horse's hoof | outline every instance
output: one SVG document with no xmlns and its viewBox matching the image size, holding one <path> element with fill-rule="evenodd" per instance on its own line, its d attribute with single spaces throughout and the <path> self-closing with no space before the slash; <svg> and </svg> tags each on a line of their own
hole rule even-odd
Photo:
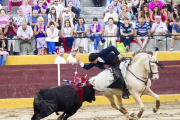
<svg viewBox="0 0 180 120">
<path fill-rule="evenodd" d="M 158 110 L 159 109 L 153 108 L 153 112 L 156 113 Z"/>
<path fill-rule="evenodd" d="M 134 113 L 133 113 L 129 116 L 134 117 L 137 115 Z"/>
</svg>

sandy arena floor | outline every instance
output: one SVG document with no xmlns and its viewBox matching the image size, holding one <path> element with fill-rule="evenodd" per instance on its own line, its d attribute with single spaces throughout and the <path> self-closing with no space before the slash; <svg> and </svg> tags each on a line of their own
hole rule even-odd
<svg viewBox="0 0 180 120">
<path fill-rule="evenodd" d="M 75 115 L 69 118 L 69 120 L 127 120 L 127 118 L 123 116 L 120 112 L 110 107 L 112 106 L 108 105 L 102 105 L 100 106 L 85 106 L 81 107 Z M 155 103 L 146 103 L 145 106 L 145 111 L 141 119 L 139 120 L 180 120 L 180 102 L 176 101 L 175 102 L 161 103 L 161 106 L 159 111 L 158 111 L 155 115 L 152 110 L 155 105 Z M 31 108 L 26 108 L 22 109 L 0 109 L 0 120 L 31 120 L 31 116 L 33 115 L 33 109 Z M 137 115 L 139 108 L 137 104 L 125 104 L 124 106 L 130 113 L 135 112 Z M 55 115 L 57 114 L 53 114 L 43 119 L 44 120 L 56 120 L 58 116 Z"/>
</svg>

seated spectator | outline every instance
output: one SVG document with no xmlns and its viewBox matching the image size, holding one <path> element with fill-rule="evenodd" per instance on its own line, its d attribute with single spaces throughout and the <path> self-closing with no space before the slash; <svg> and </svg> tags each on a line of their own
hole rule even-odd
<svg viewBox="0 0 180 120">
<path fill-rule="evenodd" d="M 101 38 L 103 29 L 102 25 L 98 24 L 98 19 L 97 18 L 93 18 L 93 23 L 95 23 L 91 25 L 90 29 L 91 37 L 90 35 L 90 40 L 94 41 L 94 53 L 97 53 L 98 45 L 99 43 L 101 47 L 102 45 L 103 47 L 103 45 L 102 41 L 101 43 L 102 37 Z"/>
<path fill-rule="evenodd" d="M 45 40 L 45 38 L 47 34 L 46 30 L 47 32 L 47 27 L 44 23 L 44 21 L 43 17 L 39 17 L 38 19 L 38 23 L 35 25 L 34 32 L 35 38 L 37 43 L 38 55 L 48 54 L 47 53 L 45 50 L 47 48 L 47 44 Z"/>
<path fill-rule="evenodd" d="M 6 14 L 6 10 L 5 9 L 1 9 L 0 12 L 0 28 L 1 26 L 3 33 L 4 31 L 4 29 L 7 24 L 10 17 L 7 15 Z"/>
<path fill-rule="evenodd" d="M 73 0 L 73 6 L 75 7 L 76 10 L 76 13 L 77 13 L 77 18 L 79 18 L 81 13 L 80 2 L 79 0 Z M 69 1 L 72 1 L 72 0 L 66 0 L 66 5 L 68 5 L 68 3 Z M 66 6 L 67 7 L 67 6 Z"/>
<path fill-rule="evenodd" d="M 161 16 L 162 20 L 166 25 L 168 28 L 169 24 L 170 20 L 169 21 L 170 13 L 171 12 L 167 11 L 167 5 L 165 3 L 162 8 L 162 12 Z"/>
<path fill-rule="evenodd" d="M 130 44 L 133 39 L 133 37 L 134 29 L 132 24 L 130 24 L 130 18 L 129 17 L 125 17 L 123 18 L 124 22 L 124 23 L 120 28 L 121 35 L 122 35 L 120 39 L 122 40 L 120 41 L 123 41 L 125 48 L 124 48 L 127 53 L 130 47 Z"/>
<path fill-rule="evenodd" d="M 171 0 L 160 0 L 164 3 L 162 4 L 166 4 L 168 8 L 168 11 L 171 12 L 172 10 Z"/>
<path fill-rule="evenodd" d="M 141 12 L 143 7 L 146 3 L 145 0 L 140 0 L 140 1 L 137 5 L 137 11 L 140 12 Z"/>
<path fill-rule="evenodd" d="M 18 10 L 18 15 L 17 15 L 13 17 L 14 21 L 15 24 L 19 26 L 17 27 L 21 26 L 21 23 L 25 21 L 28 23 L 28 19 L 26 15 L 22 14 L 22 10 L 23 9 L 19 8 L 18 8 L 17 12 Z"/>
<path fill-rule="evenodd" d="M 77 50 L 76 49 L 72 49 L 71 51 L 71 55 L 67 58 L 67 63 L 77 64 L 76 63 L 76 59 L 75 59 L 77 52 Z"/>
<path fill-rule="evenodd" d="M 32 6 L 28 4 L 28 0 L 24 0 L 23 5 L 22 4 L 19 8 L 23 9 L 22 10 L 22 14 L 28 16 L 26 17 L 30 17 L 31 14 L 32 16 Z"/>
<path fill-rule="evenodd" d="M 138 16 L 138 20 L 139 22 L 140 18 L 143 18 L 141 17 L 145 18 L 146 22 L 148 22 L 150 25 L 151 21 L 150 16 L 150 12 L 148 6 L 148 4 L 147 4 L 145 5 L 144 5 L 142 10 L 139 14 Z"/>
<path fill-rule="evenodd" d="M 10 16 L 11 12 L 11 6 L 21 6 L 23 4 L 23 0 L 9 0 L 8 3 L 8 13 Z"/>
<path fill-rule="evenodd" d="M 104 22 L 107 26 L 108 22 L 108 20 L 111 16 L 113 19 L 115 24 L 119 23 L 118 22 L 118 14 L 117 13 L 113 11 L 113 7 L 114 6 L 110 5 L 108 7 L 109 12 L 106 13 L 104 18 Z"/>
<path fill-rule="evenodd" d="M 122 7 L 122 11 L 120 13 L 118 17 L 120 18 L 120 24 L 123 24 L 124 23 L 123 18 L 126 17 L 131 18 L 131 16 L 130 12 L 127 11 L 127 5 L 123 4 L 125 5 L 120 6 Z"/>
<path fill-rule="evenodd" d="M 112 45 L 116 47 L 116 42 L 117 38 L 113 36 L 117 36 L 117 25 L 113 24 L 113 20 L 114 21 L 112 17 L 111 17 L 108 19 L 109 25 L 105 26 L 105 36 L 108 36 L 106 37 L 106 41 L 104 47 L 105 48 L 107 48 L 110 44 L 111 42 L 111 46 Z M 114 37 L 109 37 L 112 36 Z"/>
<path fill-rule="evenodd" d="M 153 34 L 155 35 L 165 35 L 167 31 L 167 29 L 166 24 L 161 21 L 161 16 L 157 16 L 155 17 L 156 21 L 157 22 L 153 23 L 151 30 L 151 34 L 155 33 Z M 155 41 L 155 47 L 156 47 L 155 51 L 159 51 L 158 45 L 159 41 L 164 39 L 166 37 L 164 36 L 156 36 L 154 37 Z"/>
<path fill-rule="evenodd" d="M 71 27 L 70 21 L 69 20 L 65 20 L 64 26 L 62 27 L 61 32 L 62 37 L 66 39 L 61 39 L 61 43 L 62 41 L 64 46 L 65 52 L 71 51 L 72 47 L 73 43 L 72 45 L 73 41 L 73 37 L 72 39 L 73 35 L 74 29 L 75 28 Z M 66 46 L 66 40 L 68 44 Z"/>
<path fill-rule="evenodd" d="M 58 36 L 58 32 L 59 32 L 57 28 L 55 28 L 55 26 L 54 22 L 50 22 L 49 24 L 50 28 L 47 29 L 47 36 L 52 39 L 56 38 L 59 39 Z M 55 42 L 48 42 L 49 55 L 50 54 L 56 54 L 56 49 Z"/>
<path fill-rule="evenodd" d="M 176 24 L 173 25 L 172 31 L 172 35 L 178 35 L 176 36 L 172 36 L 171 41 L 171 46 L 170 51 L 173 51 L 174 49 L 174 40 L 176 39 L 180 39 L 180 18 L 176 18 Z"/>
<path fill-rule="evenodd" d="M 47 25 L 47 17 L 46 12 L 47 8 L 44 4 L 44 1 L 42 0 L 38 0 L 38 4 L 34 6 L 34 9 L 32 10 L 37 10 L 38 11 L 38 15 L 39 14 L 43 17 L 44 21 L 44 24 Z"/>
<path fill-rule="evenodd" d="M 178 0 L 172 0 L 173 6 L 173 7 L 178 6 L 180 10 L 180 1 Z"/>
<path fill-rule="evenodd" d="M 64 52 L 64 48 L 59 48 L 59 52 L 57 53 L 59 53 L 54 62 L 54 64 L 66 64 L 66 62 L 64 58 L 63 59 Z"/>
<path fill-rule="evenodd" d="M 17 34 L 17 31 L 18 27 L 14 22 L 13 18 L 10 18 L 8 23 L 5 28 L 4 33 L 5 35 L 6 33 L 7 38 L 12 38 L 10 39 L 15 38 L 16 38 Z M 13 55 L 19 55 L 20 49 L 19 41 L 17 40 L 8 40 L 8 42 L 6 44 L 8 49 L 6 50 L 11 51 L 11 44 L 12 46 Z"/>
<path fill-rule="evenodd" d="M 175 6 L 172 11 L 171 16 L 172 22 L 171 20 L 172 24 L 170 24 L 171 26 L 176 23 L 176 18 L 180 17 L 180 10 L 178 6 Z"/>
<path fill-rule="evenodd" d="M 62 10 L 64 9 L 64 6 L 62 5 L 60 5 L 60 0 L 54 0 L 54 5 L 51 6 L 51 9 L 53 6 L 56 10 L 56 16 L 58 19 L 60 15 Z"/>
<path fill-rule="evenodd" d="M 150 38 L 149 38 L 151 34 L 150 30 L 150 26 L 148 22 L 146 22 L 144 18 L 140 18 L 139 20 L 140 21 L 136 23 L 135 32 L 135 36 L 139 36 L 140 37 L 135 37 L 136 41 L 141 47 L 141 49 L 144 49 L 146 45 Z M 143 41 L 144 42 L 141 41 L 142 39 Z"/>
<path fill-rule="evenodd" d="M 9 54 L 6 50 L 6 49 L 3 48 L 6 46 L 5 40 L 0 40 L 0 66 L 6 65 L 5 64 L 7 57 Z M 4 35 L 1 31 L 0 34 L 0 39 L 4 39 Z M 2 55 L 2 59 L 1 57 Z"/>
<path fill-rule="evenodd" d="M 138 5 L 139 5 L 141 0 L 131 0 L 132 8 L 132 12 L 133 10 L 134 15 L 137 14 L 138 10 Z"/>
<path fill-rule="evenodd" d="M 79 33 L 80 34 L 82 35 L 80 37 L 84 36 L 82 37 L 87 37 L 87 33 L 88 29 L 87 25 L 85 23 L 84 18 L 80 17 L 78 20 L 78 22 L 75 26 L 74 30 L 74 34 L 78 35 L 75 37 L 79 37 Z M 77 48 L 77 53 L 81 52 L 80 51 L 80 46 L 82 48 L 82 52 L 85 53 L 89 52 L 88 51 L 88 38 L 76 38 L 74 44 L 76 50 Z"/>
<path fill-rule="evenodd" d="M 124 9 L 122 8 L 125 4 L 126 6 L 127 12 L 131 13 L 132 7 L 131 3 L 128 2 L 130 1 L 123 0 L 119 1 L 121 2 L 121 9 Z"/>
<path fill-rule="evenodd" d="M 50 13 L 48 15 L 48 28 L 50 26 L 49 23 L 52 22 L 53 22 L 56 28 L 59 26 L 58 21 L 58 17 L 57 16 L 55 7 L 51 7 Z"/>
<path fill-rule="evenodd" d="M 158 0 L 153 0 L 155 1 L 150 2 L 149 6 L 149 10 L 151 13 L 154 9 L 154 8 L 156 5 L 159 6 L 160 12 L 162 9 L 163 4 L 164 5 L 162 1 Z"/>
<path fill-rule="evenodd" d="M 40 15 L 39 15 L 37 10 L 33 10 L 33 15 L 30 16 L 29 21 L 30 24 L 33 30 L 34 30 L 34 28 L 37 23 L 38 18 L 42 16 Z"/>
<path fill-rule="evenodd" d="M 154 22 L 152 23 L 156 22 L 155 17 L 157 16 L 161 16 L 161 13 L 158 6 L 156 5 L 154 8 L 154 9 L 150 16 L 151 18 L 151 22 Z"/>
<path fill-rule="evenodd" d="M 28 0 L 28 4 L 33 8 L 36 4 L 37 6 L 37 0 Z"/>
<path fill-rule="evenodd" d="M 29 55 L 33 55 L 34 53 L 34 51 L 33 51 L 35 48 L 35 41 L 31 38 L 33 38 L 33 31 L 31 27 L 27 25 L 28 24 L 24 21 L 25 22 L 22 22 L 20 27 L 18 28 L 17 33 L 17 37 L 21 40 L 20 43 L 20 52 L 21 50 L 20 54 L 23 55 L 27 55 L 27 52 Z"/>
<path fill-rule="evenodd" d="M 77 17 L 76 9 L 73 5 L 73 2 L 71 1 L 68 2 L 68 8 L 76 15 L 76 19 Z"/>
<path fill-rule="evenodd" d="M 97 7 L 101 7 L 102 5 L 103 0 L 93 0 L 94 6 Z"/>
<path fill-rule="evenodd" d="M 61 13 L 59 19 L 62 21 L 62 25 L 60 26 L 64 26 L 65 20 L 69 20 L 71 24 L 71 27 L 74 27 L 73 22 L 73 18 L 75 18 L 75 14 L 68 8 L 64 8 L 63 12 Z"/>
<path fill-rule="evenodd" d="M 118 0 L 113 0 L 113 2 L 106 7 L 102 14 L 102 17 L 100 18 L 104 19 L 105 12 L 106 13 L 107 13 L 109 9 L 109 5 L 111 5 L 113 7 L 113 11 L 117 13 L 118 14 L 119 14 L 121 10 L 121 6 L 118 2 Z"/>
</svg>

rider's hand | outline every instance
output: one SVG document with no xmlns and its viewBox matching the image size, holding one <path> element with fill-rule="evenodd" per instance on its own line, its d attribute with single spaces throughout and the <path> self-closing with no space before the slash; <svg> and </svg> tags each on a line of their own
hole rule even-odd
<svg viewBox="0 0 180 120">
<path fill-rule="evenodd" d="M 122 60 L 123 59 L 122 55 L 118 55 L 119 60 Z"/>
</svg>

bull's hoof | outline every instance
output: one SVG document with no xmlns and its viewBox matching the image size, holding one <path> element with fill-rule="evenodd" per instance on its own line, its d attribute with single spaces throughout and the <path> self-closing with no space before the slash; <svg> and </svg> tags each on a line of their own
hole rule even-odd
<svg viewBox="0 0 180 120">
<path fill-rule="evenodd" d="M 158 110 L 159 109 L 153 108 L 153 112 L 156 113 Z"/>
</svg>

